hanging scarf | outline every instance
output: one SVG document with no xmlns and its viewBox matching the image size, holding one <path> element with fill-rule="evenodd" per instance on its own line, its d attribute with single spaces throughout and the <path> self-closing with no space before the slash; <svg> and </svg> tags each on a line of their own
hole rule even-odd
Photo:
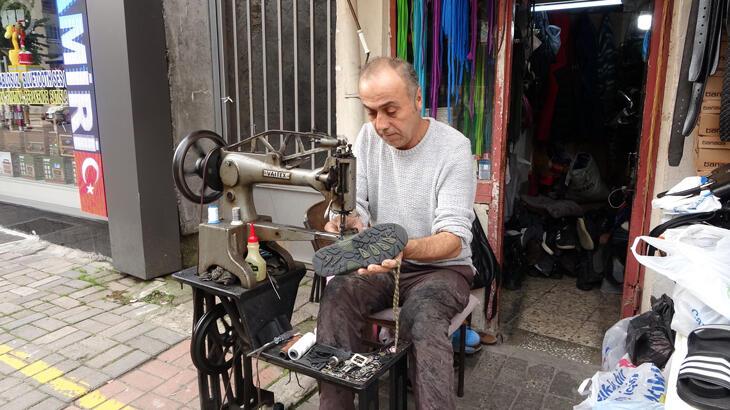
<svg viewBox="0 0 730 410">
<path fill-rule="evenodd" d="M 407 47 L 408 39 L 409 15 L 408 0 L 397 0 L 397 34 L 396 38 L 397 42 L 397 48 L 396 50 L 397 56 L 405 61 L 407 60 Z"/>
<path fill-rule="evenodd" d="M 459 93 L 463 80 L 463 73 L 466 68 L 469 42 L 469 5 L 468 0 L 444 0 L 442 7 L 442 22 L 441 27 L 443 34 L 446 39 L 447 63 L 448 68 L 447 75 L 447 104 L 448 120 L 451 125 L 452 122 L 452 98 L 458 104 Z"/>
<path fill-rule="evenodd" d="M 413 8 L 412 27 L 413 64 L 417 75 L 419 86 L 423 95 L 423 99 L 421 113 L 422 117 L 426 115 L 426 75 L 425 58 L 427 50 L 427 40 L 426 12 L 424 5 L 425 0 L 413 0 Z"/>
<path fill-rule="evenodd" d="M 442 35 L 441 26 L 441 8 L 442 0 L 432 0 L 433 19 L 432 30 L 432 43 L 433 47 L 432 51 L 431 74 L 429 100 L 430 113 L 432 117 L 436 118 L 438 110 L 438 100 L 441 77 L 441 61 L 442 57 L 441 50 Z"/>
<path fill-rule="evenodd" d="M 467 59 L 471 62 L 471 77 L 469 91 L 469 112 L 471 118 L 474 114 L 474 88 L 476 72 L 476 52 L 479 34 L 478 31 L 478 16 L 477 0 L 471 0 L 470 11 L 470 16 L 471 20 L 470 25 L 471 32 L 470 49 Z"/>
</svg>

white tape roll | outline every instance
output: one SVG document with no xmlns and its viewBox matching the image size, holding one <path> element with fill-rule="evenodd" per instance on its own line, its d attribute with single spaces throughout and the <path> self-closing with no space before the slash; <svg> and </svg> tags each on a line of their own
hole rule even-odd
<svg viewBox="0 0 730 410">
<path fill-rule="evenodd" d="M 303 336 L 295 343 L 291 347 L 288 352 L 289 358 L 295 361 L 299 359 L 306 354 L 309 349 L 316 343 L 316 337 L 313 333 L 309 332 Z"/>
</svg>

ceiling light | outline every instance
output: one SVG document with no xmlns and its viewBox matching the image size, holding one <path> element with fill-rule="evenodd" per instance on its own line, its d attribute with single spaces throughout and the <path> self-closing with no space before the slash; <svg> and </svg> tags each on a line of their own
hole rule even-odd
<svg viewBox="0 0 730 410">
<path fill-rule="evenodd" d="M 652 15 L 650 14 L 642 14 L 638 16 L 637 25 L 638 25 L 638 29 L 642 31 L 647 31 L 651 29 L 652 19 Z"/>
<path fill-rule="evenodd" d="M 544 2 L 536 4 L 533 11 L 550 11 L 574 9 L 583 8 L 596 7 L 611 6 L 622 5 L 622 0 L 587 0 L 583 1 L 566 1 Z"/>
</svg>

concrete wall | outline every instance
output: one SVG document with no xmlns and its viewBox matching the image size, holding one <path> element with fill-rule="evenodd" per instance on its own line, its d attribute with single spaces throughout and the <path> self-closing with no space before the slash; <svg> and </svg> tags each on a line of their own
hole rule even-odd
<svg viewBox="0 0 730 410">
<path fill-rule="evenodd" d="M 687 176 L 695 175 L 692 147 L 695 139 L 691 136 L 685 139 L 684 151 L 681 163 L 678 167 L 669 167 L 667 160 L 671 123 L 676 97 L 676 92 L 687 24 L 688 24 L 691 0 L 675 0 L 670 37 L 669 53 L 667 65 L 667 80 L 665 86 L 657 161 L 654 194 L 665 191 Z M 663 293 L 671 294 L 673 282 L 647 269 L 644 280 L 641 311 L 650 310 L 650 296 L 659 296 Z M 662 216 L 661 211 L 653 210 L 651 220 L 651 228 L 658 225 Z"/>
<path fill-rule="evenodd" d="M 365 63 L 365 56 L 358 40 L 356 25 L 347 4 L 347 0 L 337 0 L 337 22 L 335 46 L 336 50 L 336 100 L 337 126 L 338 134 L 346 137 L 353 142 L 365 120 L 364 110 L 358 96 L 358 83 L 360 67 Z M 352 2 L 357 12 L 360 24 L 367 41 L 371 58 L 390 54 L 389 40 L 390 34 L 389 0 L 353 0 Z"/>
<path fill-rule="evenodd" d="M 188 132 L 199 129 L 214 129 L 213 87 L 212 78 L 213 67 L 211 58 L 208 0 L 163 0 L 163 7 L 168 54 L 168 63 L 172 120 L 172 141 L 171 150 Z M 197 206 L 178 195 L 181 230 L 182 234 L 189 234 L 196 231 L 198 215 Z"/>
</svg>

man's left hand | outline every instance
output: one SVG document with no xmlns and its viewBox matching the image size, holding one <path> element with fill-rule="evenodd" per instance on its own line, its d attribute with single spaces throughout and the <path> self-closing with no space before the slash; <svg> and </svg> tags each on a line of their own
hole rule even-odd
<svg viewBox="0 0 730 410">
<path fill-rule="evenodd" d="M 387 259 L 383 261 L 380 265 L 376 264 L 371 264 L 366 268 L 362 268 L 358 269 L 358 273 L 367 275 L 370 274 L 386 273 L 392 270 L 397 268 L 398 264 L 402 261 L 403 254 L 402 252 L 393 259 Z"/>
</svg>

